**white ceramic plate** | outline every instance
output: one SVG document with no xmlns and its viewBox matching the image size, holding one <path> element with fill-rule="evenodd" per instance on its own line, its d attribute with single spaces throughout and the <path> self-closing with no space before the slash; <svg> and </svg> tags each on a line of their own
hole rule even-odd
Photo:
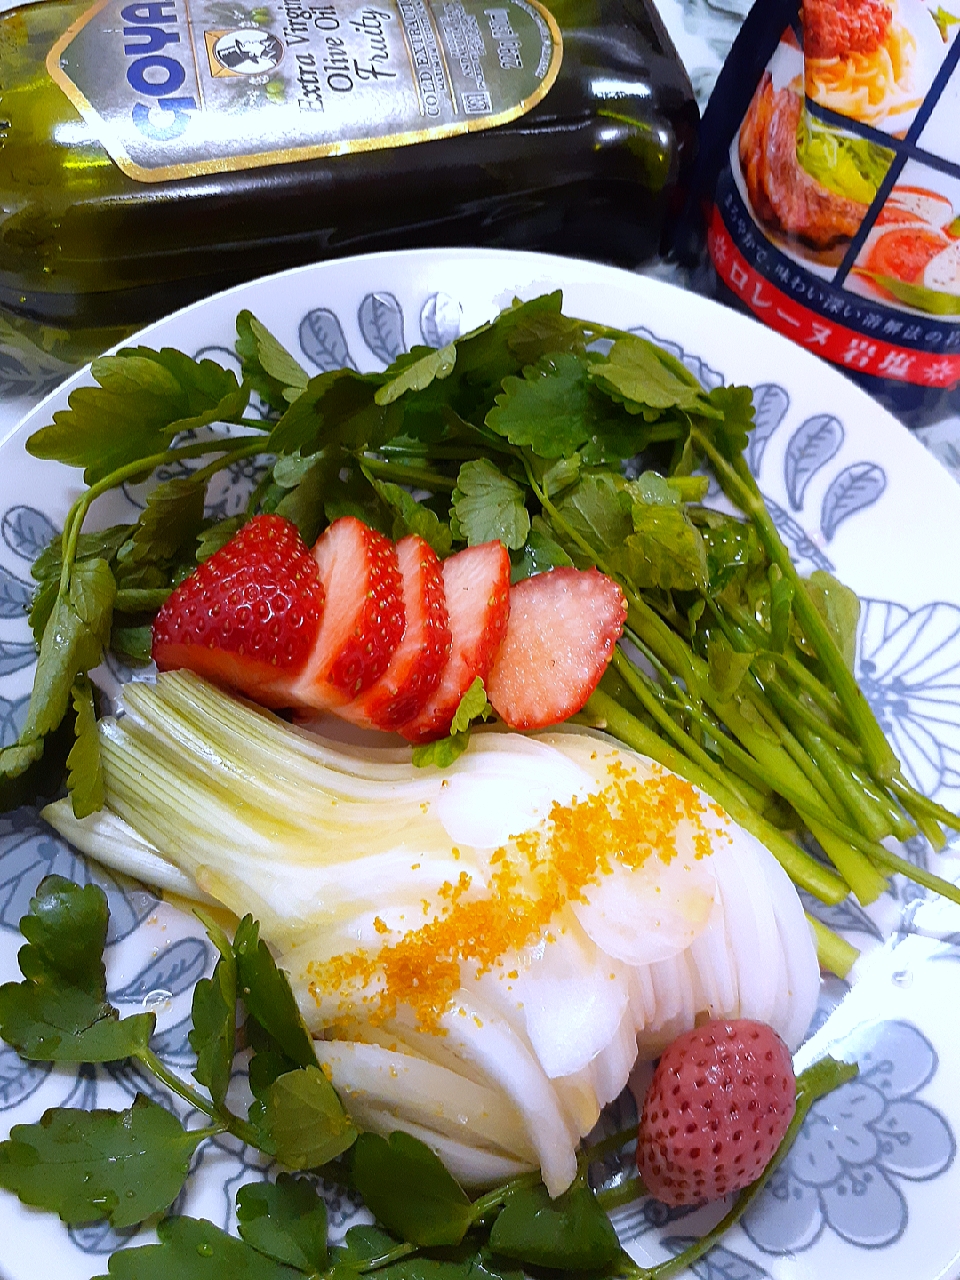
<svg viewBox="0 0 960 1280">
<path fill-rule="evenodd" d="M 705 383 L 746 382 L 755 388 L 758 411 L 750 458 L 785 538 L 803 568 L 833 568 L 865 600 L 857 654 L 860 678 L 908 773 L 924 792 L 955 810 L 960 803 L 960 492 L 945 472 L 900 426 L 832 368 L 753 322 L 695 296 L 615 269 L 532 254 L 449 250 L 375 255 L 294 270 L 202 302 L 147 329 L 140 340 L 233 361 L 234 317 L 248 307 L 312 370 L 347 364 L 375 370 L 415 343 L 438 345 L 490 317 L 511 300 L 562 287 L 567 312 L 647 332 L 675 347 Z M 861 1077 L 815 1107 L 793 1152 L 748 1220 L 695 1268 L 700 1280 L 796 1280 L 810 1276 L 865 1280 L 947 1280 L 960 1272 L 960 1165 L 955 1158 L 960 1119 L 960 1029 L 960 911 L 907 884 L 866 912 L 851 904 L 816 913 L 863 950 L 850 982 L 827 981 L 803 1062 L 827 1050 L 860 1060 Z M 192 986 L 213 961 L 194 919 L 83 862 L 28 809 L 0 816 L 0 981 L 17 977 L 18 923 L 40 878 L 51 872 L 98 881 L 109 893 L 113 925 L 107 960 L 111 997 L 126 1013 L 145 1006 L 158 1012 L 158 1051 L 176 1071 L 190 1072 L 186 1034 Z M 30 459 L 24 442 L 88 375 L 82 373 L 57 392 L 0 444 L 0 742 L 13 741 L 32 680 L 33 650 L 23 613 L 30 596 L 29 563 L 58 528 L 81 482 L 78 473 Z M 103 1227 L 67 1229 L 0 1192 L 0 1278 L 78 1280 L 106 1272 L 106 1256 L 123 1242 Z M 144 1082 L 126 1067 L 71 1071 L 26 1064 L 0 1045 L 0 1136 L 55 1104 L 125 1105 Z M 705 1213 L 669 1212 L 648 1200 L 620 1214 L 616 1222 L 631 1251 L 642 1263 L 661 1259 L 704 1228 Z M 238 1184 L 259 1174 L 242 1152 L 225 1145 L 206 1152 L 191 1194 L 177 1208 L 227 1224 Z M 919 840 L 906 853 L 954 879 L 960 875 L 954 855 L 935 855 Z M 355 1205 L 331 1198 L 331 1219 L 336 1230 L 353 1220 Z M 218 499 L 224 514 L 242 490 L 243 475 L 233 475 Z"/>
</svg>

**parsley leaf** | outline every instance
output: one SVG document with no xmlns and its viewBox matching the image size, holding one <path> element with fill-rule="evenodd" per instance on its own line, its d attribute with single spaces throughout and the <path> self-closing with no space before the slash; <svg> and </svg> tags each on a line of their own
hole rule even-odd
<svg viewBox="0 0 960 1280">
<path fill-rule="evenodd" d="M 520 1188 L 509 1199 L 495 1221 L 490 1237 L 490 1244 L 494 1251 L 532 1265 L 575 1270 L 600 1269 L 612 1263 L 620 1255 L 620 1245 L 613 1227 L 588 1186 L 579 1180 L 559 1197 L 552 1200 L 542 1184 Z"/>
<path fill-rule="evenodd" d="M 574 453 L 597 432 L 597 421 L 604 409 L 602 401 L 594 401 L 584 362 L 574 354 L 558 353 L 543 356 L 537 363 L 524 369 L 522 377 L 509 376 L 503 379 L 503 390 L 483 420 L 489 428 L 518 446 L 528 446 L 543 458 L 554 459 Z"/>
<path fill-rule="evenodd" d="M 556 505 L 564 525 L 571 530 L 598 555 L 605 548 L 618 548 L 633 531 L 632 506 L 630 498 L 617 478 L 606 473 L 587 472 L 573 489 L 569 490 Z M 565 528 L 555 528 L 554 532 L 579 567 L 590 567 L 595 561 L 588 558 L 577 544 L 567 540 Z"/>
<path fill-rule="evenodd" d="M 292 1061 L 299 1067 L 316 1066 L 316 1058 L 311 1039 L 285 974 L 277 966 L 265 943 L 259 937 L 259 924 L 249 914 L 240 921 L 234 937 L 233 950 L 236 957 L 238 977 L 241 998 L 248 1012 L 275 1040 Z"/>
<path fill-rule="evenodd" d="M 400 1238 L 421 1246 L 457 1245 L 473 1222 L 473 1208 L 470 1200 L 433 1151 L 411 1135 L 397 1131 L 387 1139 L 372 1133 L 361 1134 L 354 1147 L 352 1168 L 354 1183 L 370 1210 L 381 1223 Z"/>
<path fill-rule="evenodd" d="M 106 1001 L 106 980 L 102 956 L 107 934 L 108 912 L 105 894 L 95 885 L 80 887 L 54 875 L 43 880 L 19 928 L 28 942 L 19 952 L 19 962 L 25 981 L 0 986 L 0 1036 L 30 1060 L 108 1063 L 136 1055 L 147 1046 L 155 1021 L 153 1014 L 137 1014 L 120 1021 L 117 1011 Z"/>
<path fill-rule="evenodd" d="M 530 528 L 530 518 L 524 503 L 524 492 L 517 483 L 502 473 L 491 460 L 482 458 L 462 463 L 451 500 L 455 517 L 454 537 L 465 539 L 470 547 L 497 540 L 514 551 L 523 546 Z"/>
<path fill-rule="evenodd" d="M 69 408 L 55 413 L 53 424 L 34 433 L 27 442 L 27 451 L 37 458 L 57 460 L 70 466 L 85 467 L 84 480 L 91 485 L 121 467 L 165 450 L 174 434 L 216 422 L 239 422 L 248 401 L 248 390 L 238 385 L 235 374 L 210 360 L 195 361 L 172 348 L 155 351 L 137 347 L 95 360 L 90 369 L 99 387 L 79 387 L 69 395 Z"/>
<path fill-rule="evenodd" d="M 435 766 L 439 768 L 447 767 L 463 754 L 469 744 L 470 726 L 474 720 L 490 718 L 495 712 L 487 699 L 483 679 L 477 676 L 462 697 L 452 720 L 450 734 L 446 737 L 415 747 L 412 754 L 412 762 L 417 767 Z"/>
<path fill-rule="evenodd" d="M 115 1252 L 109 1260 L 107 1276 L 97 1276 L 94 1280 L 302 1280 L 303 1273 L 265 1256 L 243 1241 L 236 1239 L 206 1220 L 172 1216 L 161 1222 L 156 1230 L 160 1243 Z"/>
<path fill-rule="evenodd" d="M 206 1135 L 202 1131 L 186 1132 L 172 1113 L 140 1093 L 131 1108 L 124 1111 L 56 1109 L 46 1111 L 38 1124 L 14 1126 L 9 1139 L 0 1144 L 0 1185 L 14 1192 L 23 1203 L 56 1212 L 65 1223 L 76 1223 L 107 1219 L 117 1229 L 128 1227 L 166 1209 L 178 1195 L 189 1172 L 192 1155 Z"/>
<path fill-rule="evenodd" d="M 654 344 L 636 335 L 624 335 L 615 342 L 604 359 L 591 362 L 588 366 L 589 374 L 596 384 L 623 405 L 629 413 L 640 414 L 650 422 L 666 410 L 704 413 L 709 416 L 719 416 L 718 412 L 709 406 L 706 394 L 696 378 L 686 370 L 682 364 Z"/>
<path fill-rule="evenodd" d="M 250 1118 L 262 1137 L 261 1147 L 290 1169 L 301 1170 L 319 1167 L 346 1151 L 356 1141 L 357 1133 L 328 1077 L 318 1066 L 314 1065 L 280 1075 L 250 1107 Z"/>
<path fill-rule="evenodd" d="M 211 557 L 236 534 L 246 521 L 245 516 L 241 515 L 235 515 L 223 519 L 201 530 L 197 536 L 197 545 L 195 553 L 195 558 L 198 565 Z"/>
<path fill-rule="evenodd" d="M 109 636 L 110 617 L 116 590 L 115 580 L 107 563 L 101 558 L 82 561 L 75 566 L 67 595 L 57 597 L 43 634 L 34 683 L 25 723 L 21 732 L 21 743 L 44 736 L 59 725 L 66 711 L 72 687 L 78 674 L 87 672 L 98 665 Z"/>
<path fill-rule="evenodd" d="M 860 615 L 860 601 L 856 594 L 830 574 L 821 570 L 815 570 L 804 581 L 803 585 L 831 633 L 849 670 L 854 670 L 856 654 L 856 638 Z"/>
<path fill-rule="evenodd" d="M 309 1273 L 324 1272 L 328 1263 L 326 1205 L 307 1179 L 280 1173 L 275 1183 L 266 1182 L 248 1183 L 237 1191 L 237 1212 L 240 1234 L 246 1242 L 270 1258 Z"/>
<path fill-rule="evenodd" d="M 714 388 L 707 397 L 712 413 L 709 421 L 702 418 L 698 421 L 698 428 L 704 435 L 709 437 L 716 448 L 729 461 L 734 461 L 742 455 L 748 446 L 749 434 L 754 428 L 754 402 L 751 388 L 742 386 L 731 386 Z M 697 412 L 703 414 L 702 406 Z"/>
<path fill-rule="evenodd" d="M 384 504 L 394 513 L 392 536 L 395 541 L 409 533 L 417 534 L 432 548 L 439 558 L 444 559 L 452 551 L 453 539 L 450 526 L 441 521 L 434 511 L 414 498 L 407 490 L 391 482 L 381 480 L 365 472 L 368 479 Z"/>
<path fill-rule="evenodd" d="M 315 454 L 326 446 L 338 444 L 348 448 L 367 449 L 379 447 L 397 433 L 393 427 L 403 412 L 393 406 L 381 406 L 375 403 L 375 395 L 384 378 L 378 374 L 361 374 L 349 369 L 339 369 L 314 376 L 272 429 L 267 448 L 275 454 Z"/>
<path fill-rule="evenodd" d="M 434 382 L 447 379 L 454 370 L 457 356 L 455 344 L 450 344 L 438 349 L 417 347 L 401 358 L 385 372 L 388 379 L 376 392 L 375 400 L 378 405 L 389 405 L 409 391 L 422 392 Z"/>
<path fill-rule="evenodd" d="M 519 560 L 515 559 L 512 566 L 511 579 L 513 583 L 557 567 L 573 565 L 570 557 L 545 529 L 545 522 L 539 517 L 534 517 L 531 530 L 522 549 L 522 555 Z"/>
<path fill-rule="evenodd" d="M 701 535 L 690 519 L 679 499 L 665 482 L 658 487 L 646 486 L 643 499 L 633 502 L 631 510 L 634 532 L 626 537 L 614 555 L 613 562 L 637 587 L 657 587 L 667 590 L 706 590 L 708 581 L 707 551 Z"/>
<path fill-rule="evenodd" d="M 358 1275 L 367 1268 L 369 1264 L 393 1253 L 399 1242 L 377 1227 L 368 1225 L 360 1225 L 348 1229 L 341 1245 L 331 1250 L 332 1267 L 329 1273 L 331 1280 L 347 1280 Z"/>
<path fill-rule="evenodd" d="M 74 744 L 67 757 L 68 776 L 67 785 L 75 817 L 82 818 L 100 809 L 106 800 L 92 683 L 85 675 L 77 678 L 72 691 L 73 703 L 76 714 L 76 735 Z"/>
<path fill-rule="evenodd" d="M 146 564 L 161 573 L 186 559 L 192 568 L 195 558 L 195 547 L 204 525 L 204 508 L 206 488 L 204 480 L 192 477 L 175 477 L 160 484 L 148 494 L 145 508 L 133 529 L 130 539 L 117 551 L 117 579 L 124 586 L 132 576 Z"/>
<path fill-rule="evenodd" d="M 262 1099 L 268 1089 L 280 1076 L 297 1069 L 299 1065 L 289 1057 L 274 1038 L 252 1017 L 248 1017 L 243 1028 L 244 1043 L 253 1051 L 249 1064 L 249 1085 L 255 1098 Z"/>
<path fill-rule="evenodd" d="M 210 978 L 200 978 L 195 987 L 192 1005 L 193 1025 L 189 1033 L 189 1041 L 198 1058 L 193 1073 L 198 1082 L 208 1088 L 215 1107 L 223 1104 L 229 1086 L 236 1042 L 237 961 L 232 946 L 223 931 L 208 917 L 198 912 L 210 938 L 221 955 Z"/>
<path fill-rule="evenodd" d="M 299 363 L 249 310 L 244 309 L 238 314 L 236 322 L 237 335 L 236 350 L 240 359 L 244 379 L 270 407 L 282 410 L 299 395 L 308 384 L 309 375 Z"/>
</svg>

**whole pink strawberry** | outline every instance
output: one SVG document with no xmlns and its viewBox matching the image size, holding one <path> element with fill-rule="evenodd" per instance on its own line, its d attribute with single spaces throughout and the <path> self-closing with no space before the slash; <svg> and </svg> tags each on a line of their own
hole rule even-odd
<svg viewBox="0 0 960 1280">
<path fill-rule="evenodd" d="M 754 1182 L 775 1153 L 793 1117 L 796 1104 L 795 1079 L 789 1050 L 774 1030 L 764 1023 L 742 1019 L 711 1022 L 682 1035 L 663 1052 L 646 1096 L 638 1133 L 637 1160 L 639 1173 L 651 1195 L 671 1207 L 719 1199 Z"/>
</svg>

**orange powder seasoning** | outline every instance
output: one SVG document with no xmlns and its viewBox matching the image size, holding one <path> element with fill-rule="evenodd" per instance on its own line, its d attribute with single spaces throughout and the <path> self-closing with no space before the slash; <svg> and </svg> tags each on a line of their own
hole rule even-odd
<svg viewBox="0 0 960 1280">
<path fill-rule="evenodd" d="M 475 890 L 467 872 L 438 889 L 433 918 L 372 950 L 357 950 L 308 967 L 313 997 L 342 992 L 344 1012 L 355 1002 L 346 998 L 349 991 L 358 993 L 371 1023 L 382 1023 L 395 1015 L 399 1004 L 411 1007 L 421 1028 L 434 1031 L 461 984 L 461 966 L 468 963 L 479 978 L 507 956 L 539 940 L 565 903 L 585 901 L 585 890 L 611 871 L 614 862 L 637 869 L 653 856 L 668 864 L 676 855 L 674 832 L 683 820 L 690 822 L 696 858 L 711 852 L 711 837 L 700 821 L 705 807 L 691 784 L 663 771 L 641 780 L 618 760 L 608 766 L 610 782 L 603 790 L 565 805 L 555 803 L 545 823 L 516 837 L 490 855 L 489 888 Z M 374 924 L 379 935 L 389 933 L 379 916 Z"/>
</svg>

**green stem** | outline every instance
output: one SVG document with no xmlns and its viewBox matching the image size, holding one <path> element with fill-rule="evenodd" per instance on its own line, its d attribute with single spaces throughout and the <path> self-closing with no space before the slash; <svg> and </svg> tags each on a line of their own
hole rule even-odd
<svg viewBox="0 0 960 1280">
<path fill-rule="evenodd" d="M 702 771 L 687 757 L 668 744 L 599 689 L 590 698 L 579 718 L 583 722 L 603 728 L 632 748 L 656 761 L 703 790 L 725 809 L 733 821 L 758 838 L 778 860 L 795 884 L 805 889 L 826 904 L 836 905 L 848 895 L 848 885 L 784 836 L 758 813 L 740 802 L 730 790 Z"/>
<path fill-rule="evenodd" d="M 648 1190 L 640 1177 L 636 1175 L 614 1187 L 602 1189 L 594 1193 L 596 1201 L 605 1212 L 609 1213 L 630 1203 L 643 1196 L 649 1195 Z"/>
<path fill-rule="evenodd" d="M 225 456 L 220 465 L 228 465 L 238 457 L 253 456 L 264 452 L 262 440 L 252 444 L 247 437 L 233 437 L 224 439 L 200 441 L 163 451 L 118 468 L 88 488 L 72 505 L 65 521 L 61 539 L 62 559 L 60 594 L 66 596 L 75 559 L 77 542 L 83 522 L 90 507 L 97 498 L 126 482 L 150 475 L 158 466 L 215 452 Z"/>
<path fill-rule="evenodd" d="M 811 819 L 809 823 L 811 832 L 840 874 L 847 883 L 860 904 L 865 906 L 877 900 L 888 888 L 886 879 L 867 856 Z"/>
<path fill-rule="evenodd" d="M 494 1209 L 501 1207 L 517 1192 L 522 1189 L 538 1185 L 541 1180 L 540 1172 L 532 1172 L 527 1174 L 523 1174 L 483 1195 L 473 1202 L 473 1222 L 478 1222 Z"/>
<path fill-rule="evenodd" d="M 774 664 L 792 679 L 832 720 L 843 719 L 843 709 L 835 694 L 829 689 L 792 653 L 777 651 L 769 648 L 769 636 L 757 620 L 751 617 L 742 606 L 725 602 L 725 608 L 734 622 L 743 632 L 750 643 L 749 647 L 763 652 L 764 659 Z M 716 616 L 720 616 L 716 605 L 710 597 L 705 598 Z"/>
<path fill-rule="evenodd" d="M 704 698 L 710 708 L 755 759 L 771 787 L 798 811 L 802 808 L 827 821 L 832 818 L 831 808 L 788 752 L 783 744 L 773 736 L 774 732 L 763 722 L 766 732 L 751 722 L 744 713 L 733 701 L 722 702 L 711 688 L 705 687 Z M 747 705 L 755 710 L 752 703 Z"/>
<path fill-rule="evenodd" d="M 159 609 L 170 595 L 171 588 L 140 589 L 132 588 L 118 590 L 114 600 L 114 612 L 119 613 L 153 612 Z"/>
<path fill-rule="evenodd" d="M 169 1070 L 148 1046 L 137 1051 L 137 1059 L 176 1095 L 205 1115 L 216 1122 L 214 1127 L 221 1132 L 226 1131 L 253 1148 L 261 1150 L 261 1136 L 254 1127 L 227 1110 L 215 1107 L 211 1100 L 196 1090 L 184 1080 Z"/>
<path fill-rule="evenodd" d="M 528 457 L 524 456 L 523 461 L 529 483 L 542 507 L 548 514 L 552 523 L 598 567 L 621 586 L 630 609 L 629 624 L 660 659 L 683 681 L 690 692 L 695 693 L 698 686 L 692 662 L 692 656 L 679 638 L 642 598 L 631 589 L 594 548 L 573 529 L 549 499 L 537 481 Z"/>
<path fill-rule="evenodd" d="M 802 743 L 768 701 L 756 680 L 748 674 L 742 686 L 744 695 L 756 712 L 780 742 L 787 754 L 810 786 L 820 797 L 830 811 L 843 807 L 840 798 L 831 785 L 829 778 L 820 770 Z"/>
<path fill-rule="evenodd" d="M 618 647 L 614 651 L 612 662 L 621 677 L 646 710 L 669 738 L 697 765 L 722 785 L 728 786 L 742 802 L 759 809 L 763 803 L 763 796 L 749 784 L 725 775 L 722 768 L 671 718 L 649 686 L 648 682 Z"/>
<path fill-rule="evenodd" d="M 866 838 L 878 841 L 893 833 L 885 813 L 857 781 L 844 763 L 823 740 L 805 726 L 797 726 L 798 737 L 819 770 L 837 796 L 851 821 Z"/>
<path fill-rule="evenodd" d="M 766 507 L 755 481 L 742 456 L 731 462 L 719 452 L 706 432 L 694 425 L 691 437 L 709 460 L 725 494 L 752 520 L 770 560 L 794 586 L 794 613 L 830 680 L 841 704 L 860 741 L 870 771 L 880 780 L 889 783 L 899 772 L 899 763 L 854 677 L 795 567 Z"/>
<path fill-rule="evenodd" d="M 857 949 L 813 916 L 806 914 L 807 921 L 813 931 L 816 944 L 818 960 L 821 969 L 825 969 L 844 979 L 860 954 Z"/>
<path fill-rule="evenodd" d="M 378 1256 L 364 1260 L 362 1264 L 349 1268 L 360 1274 L 366 1274 L 382 1268 L 418 1252 L 420 1247 L 413 1244 L 401 1244 Z"/>
<path fill-rule="evenodd" d="M 629 1143 L 635 1141 L 637 1137 L 637 1126 L 633 1125 L 616 1132 L 587 1147 L 581 1152 L 580 1159 L 581 1165 L 587 1165 L 604 1159 L 608 1156 L 618 1152 Z"/>
<path fill-rule="evenodd" d="M 918 792 L 901 777 L 897 777 L 890 784 L 891 791 L 901 802 L 910 814 L 915 817 L 921 814 L 953 830 L 960 830 L 960 816 L 952 813 L 944 807 Z"/>
<path fill-rule="evenodd" d="M 429 490 L 433 493 L 437 490 L 451 492 L 456 488 L 456 479 L 428 469 L 389 462 L 364 454 L 361 459 L 361 465 L 369 474 L 395 483 Z"/>
<path fill-rule="evenodd" d="M 665 1280 L 690 1266 L 706 1254 L 740 1219 L 760 1194 L 773 1174 L 790 1150 L 813 1104 L 822 1096 L 856 1074 L 856 1067 L 851 1067 L 848 1075 L 840 1072 L 842 1079 L 832 1081 L 825 1087 L 805 1089 L 799 1086 L 795 1114 L 777 1151 L 759 1179 L 743 1190 L 738 1196 L 730 1211 L 707 1233 L 692 1245 L 674 1257 L 649 1268 L 640 1267 L 631 1261 L 626 1274 L 633 1280 Z"/>
<path fill-rule="evenodd" d="M 830 744 L 850 765 L 863 764 L 863 754 L 856 745 L 818 715 L 798 697 L 787 688 L 774 672 L 768 674 L 763 671 L 764 666 L 772 666 L 765 654 L 759 661 L 754 663 L 752 670 L 760 687 L 780 714 L 799 736 L 798 726 L 803 725 Z"/>
<path fill-rule="evenodd" d="M 851 775 L 857 784 L 885 814 L 892 834 L 900 841 L 906 841 L 917 834 L 917 827 L 905 811 L 901 804 L 863 771 L 856 768 L 850 768 Z"/>
<path fill-rule="evenodd" d="M 932 873 L 928 872 L 905 859 L 889 851 L 883 845 L 878 845 L 869 854 L 872 860 L 890 872 L 902 874 L 909 879 L 960 905 L 960 887 Z"/>
</svg>

